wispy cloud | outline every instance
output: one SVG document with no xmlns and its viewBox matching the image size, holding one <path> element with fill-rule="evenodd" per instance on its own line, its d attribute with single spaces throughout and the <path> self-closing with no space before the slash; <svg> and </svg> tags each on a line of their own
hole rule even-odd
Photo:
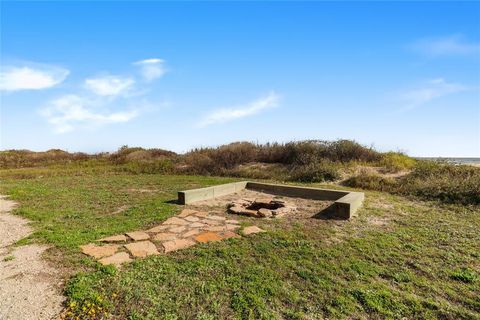
<svg viewBox="0 0 480 320">
<path fill-rule="evenodd" d="M 211 113 L 205 116 L 201 122 L 199 123 L 199 127 L 204 127 L 212 124 L 219 123 L 223 123 L 231 121 L 237 119 L 257 114 L 267 109 L 272 108 L 277 106 L 280 99 L 279 95 L 272 91 L 269 94 L 247 104 L 235 107 L 229 108 L 224 108 L 217 110 L 215 110 Z"/>
<path fill-rule="evenodd" d="M 41 113 L 54 128 L 56 133 L 64 133 L 72 131 L 79 128 L 90 128 L 112 123 L 118 123 L 127 122 L 134 118 L 138 115 L 138 111 L 134 109 L 130 110 L 109 112 L 107 111 L 100 112 L 96 109 L 105 109 L 105 101 L 90 99 L 72 94 L 62 96 L 51 101 L 48 107 L 42 110 Z"/>
<path fill-rule="evenodd" d="M 135 83 L 134 79 L 128 77 L 114 76 L 101 76 L 103 77 L 89 78 L 85 80 L 85 87 L 94 93 L 101 96 L 115 96 L 124 93 L 130 89 Z"/>
<path fill-rule="evenodd" d="M 480 43 L 476 42 L 468 41 L 464 36 L 460 35 L 452 35 L 444 37 L 432 38 L 421 39 L 413 43 L 410 47 L 415 51 L 425 55 L 432 56 L 464 55 L 476 55 L 480 54 Z"/>
<path fill-rule="evenodd" d="M 407 91 L 401 95 L 401 97 L 405 104 L 404 109 L 411 109 L 425 104 L 435 99 L 452 94 L 458 93 L 470 89 L 466 86 L 458 83 L 454 83 L 448 82 L 442 78 L 436 78 L 428 81 L 420 87 Z"/>
<path fill-rule="evenodd" d="M 143 78 L 147 81 L 151 81 L 158 78 L 162 77 L 167 71 L 165 65 L 165 61 L 161 59 L 155 58 L 151 58 L 153 59 L 147 59 L 135 62 L 134 65 L 139 66 Z"/>
<path fill-rule="evenodd" d="M 49 65 L 34 63 L 28 63 L 18 66 L 2 66 L 0 73 L 0 90 L 5 91 L 36 90 L 45 89 L 53 87 L 64 81 L 69 74 L 69 70 L 60 67 Z"/>
</svg>

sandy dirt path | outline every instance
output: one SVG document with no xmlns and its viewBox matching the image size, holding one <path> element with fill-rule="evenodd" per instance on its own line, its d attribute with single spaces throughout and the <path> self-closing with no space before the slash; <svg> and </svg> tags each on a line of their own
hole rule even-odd
<svg viewBox="0 0 480 320">
<path fill-rule="evenodd" d="M 57 319 L 62 307 L 63 297 L 60 292 L 59 287 L 61 280 L 58 271 L 44 261 L 40 256 L 49 247 L 32 244 L 18 247 L 12 246 L 15 242 L 29 235 L 32 230 L 28 225 L 29 221 L 9 213 L 17 204 L 0 195 L 0 320 L 18 320 Z"/>
</svg>

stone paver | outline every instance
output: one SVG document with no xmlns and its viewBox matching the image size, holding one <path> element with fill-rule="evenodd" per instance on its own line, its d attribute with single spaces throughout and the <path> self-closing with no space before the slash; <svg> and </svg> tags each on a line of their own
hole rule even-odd
<svg viewBox="0 0 480 320">
<path fill-rule="evenodd" d="M 227 219 L 224 217 L 219 216 L 211 215 L 213 216 L 208 216 L 205 218 L 212 220 L 220 221 L 224 221 Z"/>
<path fill-rule="evenodd" d="M 188 216 L 192 215 L 196 213 L 198 213 L 198 211 L 190 209 L 185 209 L 178 215 L 178 217 L 184 218 Z"/>
<path fill-rule="evenodd" d="M 123 263 L 132 261 L 132 260 L 128 254 L 129 253 L 124 252 L 120 252 L 111 256 L 100 259 L 99 262 L 104 265 L 108 265 L 112 264 L 118 267 L 120 267 Z"/>
<path fill-rule="evenodd" d="M 265 232 L 265 230 L 258 228 L 260 227 L 254 226 L 248 226 L 250 227 L 246 227 L 243 229 L 243 233 L 246 235 L 252 234 L 256 233 Z"/>
<path fill-rule="evenodd" d="M 236 238 L 241 238 L 241 236 L 234 232 L 230 231 L 224 231 L 226 232 L 222 232 L 218 233 L 223 239 Z"/>
<path fill-rule="evenodd" d="M 218 234 L 214 232 L 205 232 L 195 237 L 195 240 L 198 242 L 204 243 L 212 241 L 218 241 L 222 240 L 222 237 Z"/>
<path fill-rule="evenodd" d="M 227 224 L 225 227 L 226 229 L 231 231 L 240 228 L 240 226 L 239 225 L 231 224 Z"/>
<path fill-rule="evenodd" d="M 176 217 L 172 217 L 168 219 L 162 224 L 167 225 L 186 225 L 189 223 L 183 219 Z"/>
<path fill-rule="evenodd" d="M 204 229 L 210 231 L 214 232 L 225 231 L 226 229 L 227 228 L 223 225 L 218 225 L 220 226 L 211 226 Z"/>
<path fill-rule="evenodd" d="M 135 241 L 138 241 L 147 240 L 150 238 L 148 234 L 146 232 L 140 231 L 136 231 L 132 232 L 126 233 L 126 235 Z"/>
<path fill-rule="evenodd" d="M 147 232 L 156 233 L 161 232 L 169 228 L 171 226 L 165 225 L 160 225 L 156 226 L 152 228 L 147 230 Z"/>
<path fill-rule="evenodd" d="M 177 240 L 169 241 L 163 243 L 164 248 L 166 253 L 178 250 L 187 248 L 191 246 L 195 245 L 195 242 L 191 240 L 187 239 L 181 239 Z"/>
<path fill-rule="evenodd" d="M 164 233 L 157 233 L 153 238 L 153 240 L 160 241 L 164 241 L 175 240 L 177 236 L 177 235 L 173 233 L 166 232 Z"/>
<path fill-rule="evenodd" d="M 98 241 L 105 242 L 125 242 L 127 241 L 127 237 L 126 236 L 122 234 L 123 235 L 116 235 L 103 238 Z"/>
<path fill-rule="evenodd" d="M 201 230 L 199 229 L 192 229 L 181 235 L 182 238 L 187 238 L 195 235 L 201 232 Z"/>
<path fill-rule="evenodd" d="M 124 245 L 130 253 L 135 257 L 145 257 L 151 255 L 155 255 L 159 254 L 159 253 L 156 247 L 152 242 L 148 241 L 139 241 L 141 242 L 136 242 Z"/>
<path fill-rule="evenodd" d="M 180 226 L 178 227 L 174 227 L 169 229 L 169 232 L 176 233 L 176 234 L 184 232 L 187 229 L 186 226 Z"/>
<path fill-rule="evenodd" d="M 206 226 L 205 224 L 199 222 L 196 222 L 189 224 L 188 227 L 193 228 L 202 228 Z"/>
<path fill-rule="evenodd" d="M 92 243 L 90 243 L 80 247 L 83 253 L 90 256 L 97 258 L 97 259 L 105 257 L 110 256 L 116 253 L 119 247 L 118 245 L 112 245 L 98 246 Z"/>
<path fill-rule="evenodd" d="M 200 218 L 195 216 L 189 216 L 184 219 L 187 221 L 192 222 L 196 222 L 200 221 Z"/>
<path fill-rule="evenodd" d="M 140 258 L 152 255 L 158 255 L 162 250 L 159 251 L 154 243 L 148 240 L 156 241 L 157 245 L 162 245 L 165 253 L 183 249 L 190 247 L 198 243 L 204 243 L 242 237 L 235 231 L 240 228 L 239 220 L 229 219 L 223 216 L 215 215 L 211 215 L 207 212 L 188 209 L 184 209 L 178 216 L 172 217 L 160 224 L 145 231 L 135 231 L 127 233 L 124 235 L 116 235 L 100 239 L 99 241 L 116 243 L 125 242 L 124 246 L 128 252 L 118 252 L 120 245 L 108 244 L 110 245 L 99 246 L 92 243 L 82 246 L 81 247 L 82 252 L 95 258 L 104 265 L 111 264 L 118 266 L 125 262 L 131 261 L 136 258 Z M 250 226 L 243 229 L 243 234 L 247 235 L 266 231 L 254 226 Z"/>
<path fill-rule="evenodd" d="M 201 217 L 203 218 L 208 216 L 210 214 L 207 212 L 202 211 L 200 212 L 195 213 L 195 214 L 197 217 Z"/>
<path fill-rule="evenodd" d="M 209 225 L 220 225 L 223 223 L 220 221 L 207 219 L 203 219 L 202 221 L 201 219 L 201 222 Z"/>
</svg>

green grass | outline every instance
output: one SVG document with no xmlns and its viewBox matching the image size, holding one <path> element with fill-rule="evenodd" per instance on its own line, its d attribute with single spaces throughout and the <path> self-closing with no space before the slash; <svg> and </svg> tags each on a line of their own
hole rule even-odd
<svg viewBox="0 0 480 320">
<path fill-rule="evenodd" d="M 5 262 L 11 261 L 15 259 L 15 256 L 11 255 L 9 255 L 3 258 L 4 263 Z"/>
<path fill-rule="evenodd" d="M 5 170 L 0 171 L 0 193 L 10 195 L 22 205 L 14 212 L 34 221 L 35 232 L 28 240 L 51 244 L 55 247 L 47 253 L 50 260 L 69 270 L 70 278 L 66 286 L 68 312 L 83 318 L 99 319 L 104 312 L 120 319 L 279 319 L 361 318 L 386 319 L 410 318 L 427 319 L 480 319 L 480 232 L 480 209 L 474 206 L 447 205 L 436 202 L 422 202 L 380 192 L 367 192 L 365 204 L 356 220 L 350 221 L 319 220 L 314 223 L 289 223 L 285 220 L 257 222 L 269 232 L 249 237 L 196 246 L 180 252 L 135 261 L 119 271 L 112 267 L 102 267 L 80 254 L 78 246 L 107 235 L 148 227 L 176 213 L 180 207 L 170 202 L 179 190 L 232 181 L 226 178 L 121 173 L 107 166 L 96 168 L 72 168 Z M 110 214 L 123 205 L 130 208 L 118 214 Z"/>
</svg>

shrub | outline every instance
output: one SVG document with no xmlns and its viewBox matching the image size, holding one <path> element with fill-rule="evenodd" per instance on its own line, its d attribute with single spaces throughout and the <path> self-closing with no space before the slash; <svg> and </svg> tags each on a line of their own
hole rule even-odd
<svg viewBox="0 0 480 320">
<path fill-rule="evenodd" d="M 214 174 L 220 169 L 216 165 L 214 161 L 206 154 L 197 152 L 192 152 L 185 155 L 182 163 L 177 167 L 177 171 L 181 173 L 199 174 L 204 175 Z"/>
<path fill-rule="evenodd" d="M 361 174 L 350 178 L 345 181 L 344 184 L 351 187 L 360 188 L 370 190 L 384 191 L 388 191 L 393 192 L 396 188 L 396 181 L 392 179 L 383 177 L 379 175 L 370 173 L 361 173 Z"/>
<path fill-rule="evenodd" d="M 174 166 L 171 160 L 166 158 L 162 159 L 159 159 L 147 161 L 131 161 L 124 165 L 125 166 L 120 167 L 122 171 L 124 171 L 136 174 L 168 174 L 173 173 Z"/>
<path fill-rule="evenodd" d="M 225 171 L 223 175 L 234 177 L 248 178 L 257 179 L 270 179 L 279 181 L 283 181 L 287 179 L 288 175 L 288 169 L 284 165 L 276 163 L 253 163 L 249 164 L 240 165 L 235 168 Z"/>
<path fill-rule="evenodd" d="M 259 146 L 258 157 L 258 161 L 272 163 L 276 162 L 286 164 L 304 165 L 325 160 L 336 162 L 365 161 L 363 162 L 378 161 L 380 158 L 380 154 L 374 150 L 361 145 L 354 141 L 346 140 L 331 141 L 313 140 L 307 140 L 305 141 L 291 142 L 284 144 L 267 144 Z"/>
<path fill-rule="evenodd" d="M 146 149 L 139 147 L 129 147 L 126 145 L 118 149 L 117 152 L 108 155 L 108 160 L 116 164 L 123 164 L 129 161 L 146 160 L 152 160 L 162 158 L 172 158 L 176 156 L 176 153 L 167 150 L 159 149 Z"/>
<path fill-rule="evenodd" d="M 408 170 L 413 169 L 417 162 L 418 161 L 402 153 L 398 152 L 389 152 L 382 154 L 381 159 L 378 164 L 383 167 L 384 167 L 386 172 L 398 172 L 404 170 Z"/>
<path fill-rule="evenodd" d="M 339 179 L 341 176 L 338 167 L 332 163 L 324 161 L 325 162 L 314 162 L 304 165 L 294 166 L 290 172 L 289 180 L 294 181 L 310 183 L 316 182 L 333 181 Z"/>
<path fill-rule="evenodd" d="M 372 190 L 385 191 L 406 195 L 410 195 L 429 200 L 438 200 L 445 203 L 471 204 L 476 205 L 480 204 L 480 169 L 469 166 L 454 165 L 427 161 L 419 161 L 411 173 L 397 180 L 387 178 L 374 174 L 369 174 L 363 173 L 349 179 L 344 183 L 348 186 Z"/>
<path fill-rule="evenodd" d="M 480 169 L 475 167 L 463 165 L 456 165 L 426 161 L 421 161 L 415 168 L 412 173 L 404 177 L 400 182 L 399 192 L 405 194 L 412 194 L 427 199 L 437 199 L 443 202 L 450 203 L 473 204 L 480 204 Z"/>
</svg>

